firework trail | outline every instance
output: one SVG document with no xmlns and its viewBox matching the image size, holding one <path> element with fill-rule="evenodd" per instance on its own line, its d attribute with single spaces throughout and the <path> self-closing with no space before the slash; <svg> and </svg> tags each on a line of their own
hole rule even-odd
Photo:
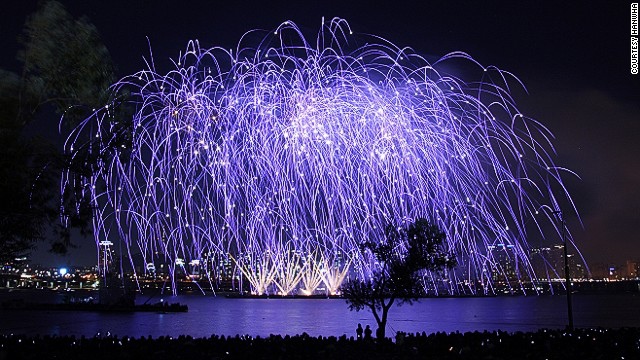
<svg viewBox="0 0 640 360">
<path fill-rule="evenodd" d="M 424 274 L 425 290 L 458 293 L 491 292 L 495 283 L 511 276 L 491 250 L 506 245 L 519 282 L 537 280 L 529 260 L 528 227 L 540 235 L 544 221 L 551 222 L 552 215 L 534 217 L 542 207 L 556 208 L 560 202 L 572 204 L 554 162 L 549 130 L 519 112 L 509 92 L 509 84 L 521 85 L 513 75 L 493 67 L 484 67 L 462 52 L 450 54 L 432 64 L 417 54 L 373 36 L 365 46 L 357 45 L 364 35 L 354 36 L 347 22 L 337 18 L 323 25 L 315 41 L 310 43 L 292 22 L 286 22 L 257 42 L 248 45 L 258 32 L 248 32 L 235 49 L 203 49 L 193 40 L 167 73 L 158 72 L 151 60 L 146 69 L 121 80 L 114 87 L 114 95 L 128 93 L 136 112 L 125 121 L 114 116 L 117 101 L 97 111 L 73 130 L 65 146 L 70 155 L 89 148 L 98 160 L 90 175 L 64 174 L 63 190 L 80 187 L 94 207 L 95 243 L 108 239 L 120 243 L 131 259 L 139 251 L 145 264 L 164 261 L 174 282 L 178 274 L 207 274 L 211 279 L 224 274 L 248 280 L 254 293 L 312 293 L 322 286 L 329 292 L 336 292 L 345 276 L 368 276 L 372 266 L 356 252 L 359 241 L 380 238 L 385 225 L 425 217 L 445 230 L 449 247 L 458 255 L 460 267 L 447 274 Z M 444 64 L 461 61 L 471 66 L 481 79 L 470 84 L 443 72 Z"/>
</svg>

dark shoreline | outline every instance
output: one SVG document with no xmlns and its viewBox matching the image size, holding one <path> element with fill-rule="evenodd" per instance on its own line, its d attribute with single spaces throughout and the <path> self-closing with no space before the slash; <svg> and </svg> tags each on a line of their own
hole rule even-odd
<svg viewBox="0 0 640 360">
<path fill-rule="evenodd" d="M 0 335 L 0 359 L 90 359 L 188 359 L 192 360 L 203 359 L 426 359 L 636 359 L 640 358 L 640 328 L 611 329 L 597 328 L 593 329 L 577 329 L 573 331 L 541 329 L 536 332 L 519 332 L 509 333 L 500 331 L 484 332 L 417 334 L 402 334 L 393 340 L 389 338 L 379 342 L 375 340 L 356 340 L 351 337 L 312 337 L 306 334 L 291 336 L 272 335 L 268 337 L 232 336 L 227 337 L 213 335 L 207 338 L 194 338 L 190 336 L 180 336 L 176 338 L 162 336 L 157 338 L 145 337 L 133 338 L 99 334 L 94 337 Z"/>
<path fill-rule="evenodd" d="M 478 289 L 477 293 L 457 294 L 451 294 L 441 291 L 438 295 L 430 294 L 421 298 L 451 298 L 519 296 L 535 296 L 540 295 L 544 296 L 563 295 L 565 291 L 562 282 L 545 282 L 537 291 L 532 288 L 530 284 L 523 289 L 517 286 L 511 288 L 505 287 L 497 288 L 486 294 Z M 178 294 L 203 293 L 232 298 L 284 298 L 288 299 L 321 298 L 333 298 L 342 299 L 339 295 L 315 294 L 310 296 L 300 295 L 279 295 L 275 294 L 263 295 L 252 295 L 245 291 L 242 295 L 238 290 L 223 289 L 219 288 L 211 289 L 209 284 L 197 284 L 193 282 L 177 282 Z M 572 288 L 574 293 L 583 294 L 640 294 L 640 279 L 608 281 L 572 280 Z M 18 287 L 0 287 L 0 293 L 23 292 L 35 291 L 36 292 L 65 294 L 70 295 L 98 291 L 92 287 L 79 288 Z M 142 293 L 136 291 L 138 295 L 143 296 L 150 294 L 159 294 L 164 292 L 166 296 L 171 295 L 170 289 L 163 288 L 160 283 L 143 283 L 154 285 L 142 288 Z M 1 280 L 0 284 L 4 284 Z"/>
</svg>

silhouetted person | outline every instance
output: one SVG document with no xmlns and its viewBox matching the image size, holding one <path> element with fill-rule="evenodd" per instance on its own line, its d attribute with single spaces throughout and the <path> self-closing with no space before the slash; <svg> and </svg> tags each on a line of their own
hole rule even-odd
<svg viewBox="0 0 640 360">
<path fill-rule="evenodd" d="M 364 330 L 364 340 L 372 340 L 372 331 L 369 325 L 366 325 L 366 328 Z"/>
<path fill-rule="evenodd" d="M 359 322 L 356 330 L 357 340 L 362 340 L 363 333 L 363 329 L 360 323 Z"/>
</svg>

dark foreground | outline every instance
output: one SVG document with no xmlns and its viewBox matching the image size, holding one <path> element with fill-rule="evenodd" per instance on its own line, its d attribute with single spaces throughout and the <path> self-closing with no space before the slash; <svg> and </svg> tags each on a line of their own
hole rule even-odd
<svg viewBox="0 0 640 360">
<path fill-rule="evenodd" d="M 189 336 L 149 338 L 135 338 L 99 335 L 91 338 L 66 336 L 38 337 L 15 335 L 0 335 L 0 359 L 93 359 L 153 359 L 157 360 L 172 359 L 347 359 L 581 359 L 640 359 L 640 328 L 625 328 L 621 329 L 579 329 L 570 333 L 562 330 L 542 330 L 531 333 L 486 332 L 419 334 L 405 334 L 396 336 L 395 343 L 388 339 L 380 343 L 370 340 L 357 340 L 345 337 L 311 337 L 305 334 L 294 336 L 273 335 L 266 338 L 212 336 L 208 338 L 193 338 Z"/>
</svg>

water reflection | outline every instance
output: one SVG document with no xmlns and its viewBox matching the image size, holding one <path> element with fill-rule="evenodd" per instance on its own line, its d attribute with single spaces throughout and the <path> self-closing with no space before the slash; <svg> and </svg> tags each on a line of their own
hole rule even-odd
<svg viewBox="0 0 640 360">
<path fill-rule="evenodd" d="M 190 309 L 188 313 L 131 313 L 119 314 L 86 312 L 0 311 L 0 333 L 75 335 L 92 336 L 99 332 L 108 332 L 122 336 L 152 336 L 188 334 L 197 337 L 206 337 L 212 334 L 227 335 L 244 334 L 266 336 L 270 334 L 299 334 L 305 332 L 311 335 L 343 335 L 354 336 L 357 323 L 368 324 L 375 328 L 375 322 L 369 311 L 350 312 L 343 300 L 335 299 L 229 299 L 222 297 L 187 295 L 165 297 L 165 301 L 187 303 Z M 397 331 L 418 332 L 494 330 L 519 331 L 532 331 L 541 328 L 563 328 L 566 324 L 565 298 L 560 296 L 538 297 L 452 298 L 440 299 L 425 299 L 411 306 L 394 307 L 390 312 L 388 335 Z M 640 297 L 629 295 L 586 295 L 575 297 L 575 321 L 577 327 L 640 327 Z"/>
</svg>

